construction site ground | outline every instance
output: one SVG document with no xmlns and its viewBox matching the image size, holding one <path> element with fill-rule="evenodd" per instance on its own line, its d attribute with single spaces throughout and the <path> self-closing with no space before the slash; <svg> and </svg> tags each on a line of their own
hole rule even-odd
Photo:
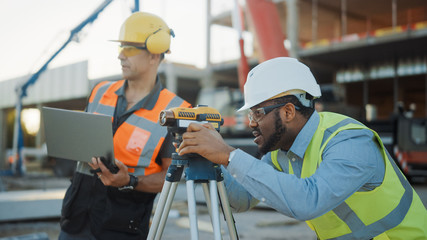
<svg viewBox="0 0 427 240">
<path fill-rule="evenodd" d="M 310 230 L 306 224 L 280 214 L 264 205 L 261 205 L 250 211 L 242 213 L 233 213 L 239 239 L 255 240 L 294 239 L 316 239 L 314 232 Z M 0 240 L 45 239 L 57 239 L 60 230 L 58 216 L 44 219 L 35 219 L 15 221 L 6 221 L 0 222 Z M 185 181 L 183 181 L 178 186 L 165 228 L 162 239 L 191 239 L 190 235 Z M 36 190 L 63 189 L 64 193 L 70 183 L 69 178 L 61 178 L 53 177 L 48 174 L 28 174 L 23 177 L 1 177 L 0 182 L 2 193 L 15 191 Z M 204 202 L 203 192 L 201 187 L 196 185 L 197 214 L 200 239 L 214 239 L 210 222 L 210 216 Z M 424 179 L 420 179 L 413 185 L 421 198 L 427 208 L 427 181 Z M 229 239 L 228 231 L 226 223 L 222 220 L 221 224 L 223 239 Z"/>
</svg>

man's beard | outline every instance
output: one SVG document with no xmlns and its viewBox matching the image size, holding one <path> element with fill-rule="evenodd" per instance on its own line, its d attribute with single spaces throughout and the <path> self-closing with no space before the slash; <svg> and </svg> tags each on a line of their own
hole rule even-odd
<svg viewBox="0 0 427 240">
<path fill-rule="evenodd" d="M 270 151 L 271 151 L 276 149 L 273 149 L 277 144 L 282 136 L 286 131 L 286 127 L 283 126 L 280 116 L 280 112 L 278 111 L 276 111 L 274 112 L 275 116 L 275 133 L 270 136 L 262 146 L 260 146 L 259 151 L 263 155 Z"/>
</svg>

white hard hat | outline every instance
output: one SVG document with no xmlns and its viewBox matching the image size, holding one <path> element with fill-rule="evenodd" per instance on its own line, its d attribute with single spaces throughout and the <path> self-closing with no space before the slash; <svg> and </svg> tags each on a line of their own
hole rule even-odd
<svg viewBox="0 0 427 240">
<path fill-rule="evenodd" d="M 246 110 L 275 96 L 285 92 L 296 92 L 291 90 L 301 90 L 309 94 L 315 98 L 317 98 L 321 96 L 320 88 L 310 70 L 308 67 L 294 58 L 284 57 L 273 58 L 258 65 L 249 72 L 248 75 L 247 80 L 244 86 L 244 95 L 245 103 L 243 107 L 238 110 L 239 111 Z"/>
</svg>

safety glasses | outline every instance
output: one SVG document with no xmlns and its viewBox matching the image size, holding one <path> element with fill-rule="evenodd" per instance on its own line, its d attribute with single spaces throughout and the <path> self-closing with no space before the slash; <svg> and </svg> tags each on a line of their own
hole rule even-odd
<svg viewBox="0 0 427 240">
<path fill-rule="evenodd" d="M 146 47 L 142 47 L 127 45 L 122 45 L 120 46 L 119 47 L 119 54 L 123 53 L 126 57 L 130 57 L 135 56 L 141 53 L 142 50 L 146 50 Z"/>
<path fill-rule="evenodd" d="M 285 103 L 284 103 L 258 108 L 255 110 L 254 111 L 250 110 L 249 109 L 248 117 L 251 122 L 258 122 L 262 120 L 264 116 L 265 116 L 269 113 L 275 109 L 283 106 L 287 104 L 289 102 Z M 294 106 L 296 110 L 300 110 L 300 108 L 296 106 Z"/>
</svg>

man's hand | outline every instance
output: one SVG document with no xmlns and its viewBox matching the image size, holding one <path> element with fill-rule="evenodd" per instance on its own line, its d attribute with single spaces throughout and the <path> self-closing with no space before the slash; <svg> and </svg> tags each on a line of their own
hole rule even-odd
<svg viewBox="0 0 427 240">
<path fill-rule="evenodd" d="M 115 159 L 115 163 L 119 169 L 119 171 L 115 174 L 111 173 L 109 169 L 103 164 L 99 157 L 93 157 L 92 159 L 92 163 L 88 164 L 94 169 L 98 169 L 98 168 L 102 171 L 97 173 L 98 177 L 106 187 L 107 186 L 119 187 L 127 185 L 130 181 L 130 177 L 128 173 L 128 169 L 126 165 L 125 165 L 121 162 Z"/>
<path fill-rule="evenodd" d="M 204 124 L 191 123 L 188 127 L 186 132 L 182 135 L 182 142 L 177 150 L 178 150 L 179 155 L 182 155 L 190 153 L 196 153 L 202 156 L 210 161 L 215 163 L 220 164 L 227 166 L 228 164 L 229 153 L 236 149 L 226 144 L 221 136 L 214 128 L 210 123 Z"/>
</svg>

